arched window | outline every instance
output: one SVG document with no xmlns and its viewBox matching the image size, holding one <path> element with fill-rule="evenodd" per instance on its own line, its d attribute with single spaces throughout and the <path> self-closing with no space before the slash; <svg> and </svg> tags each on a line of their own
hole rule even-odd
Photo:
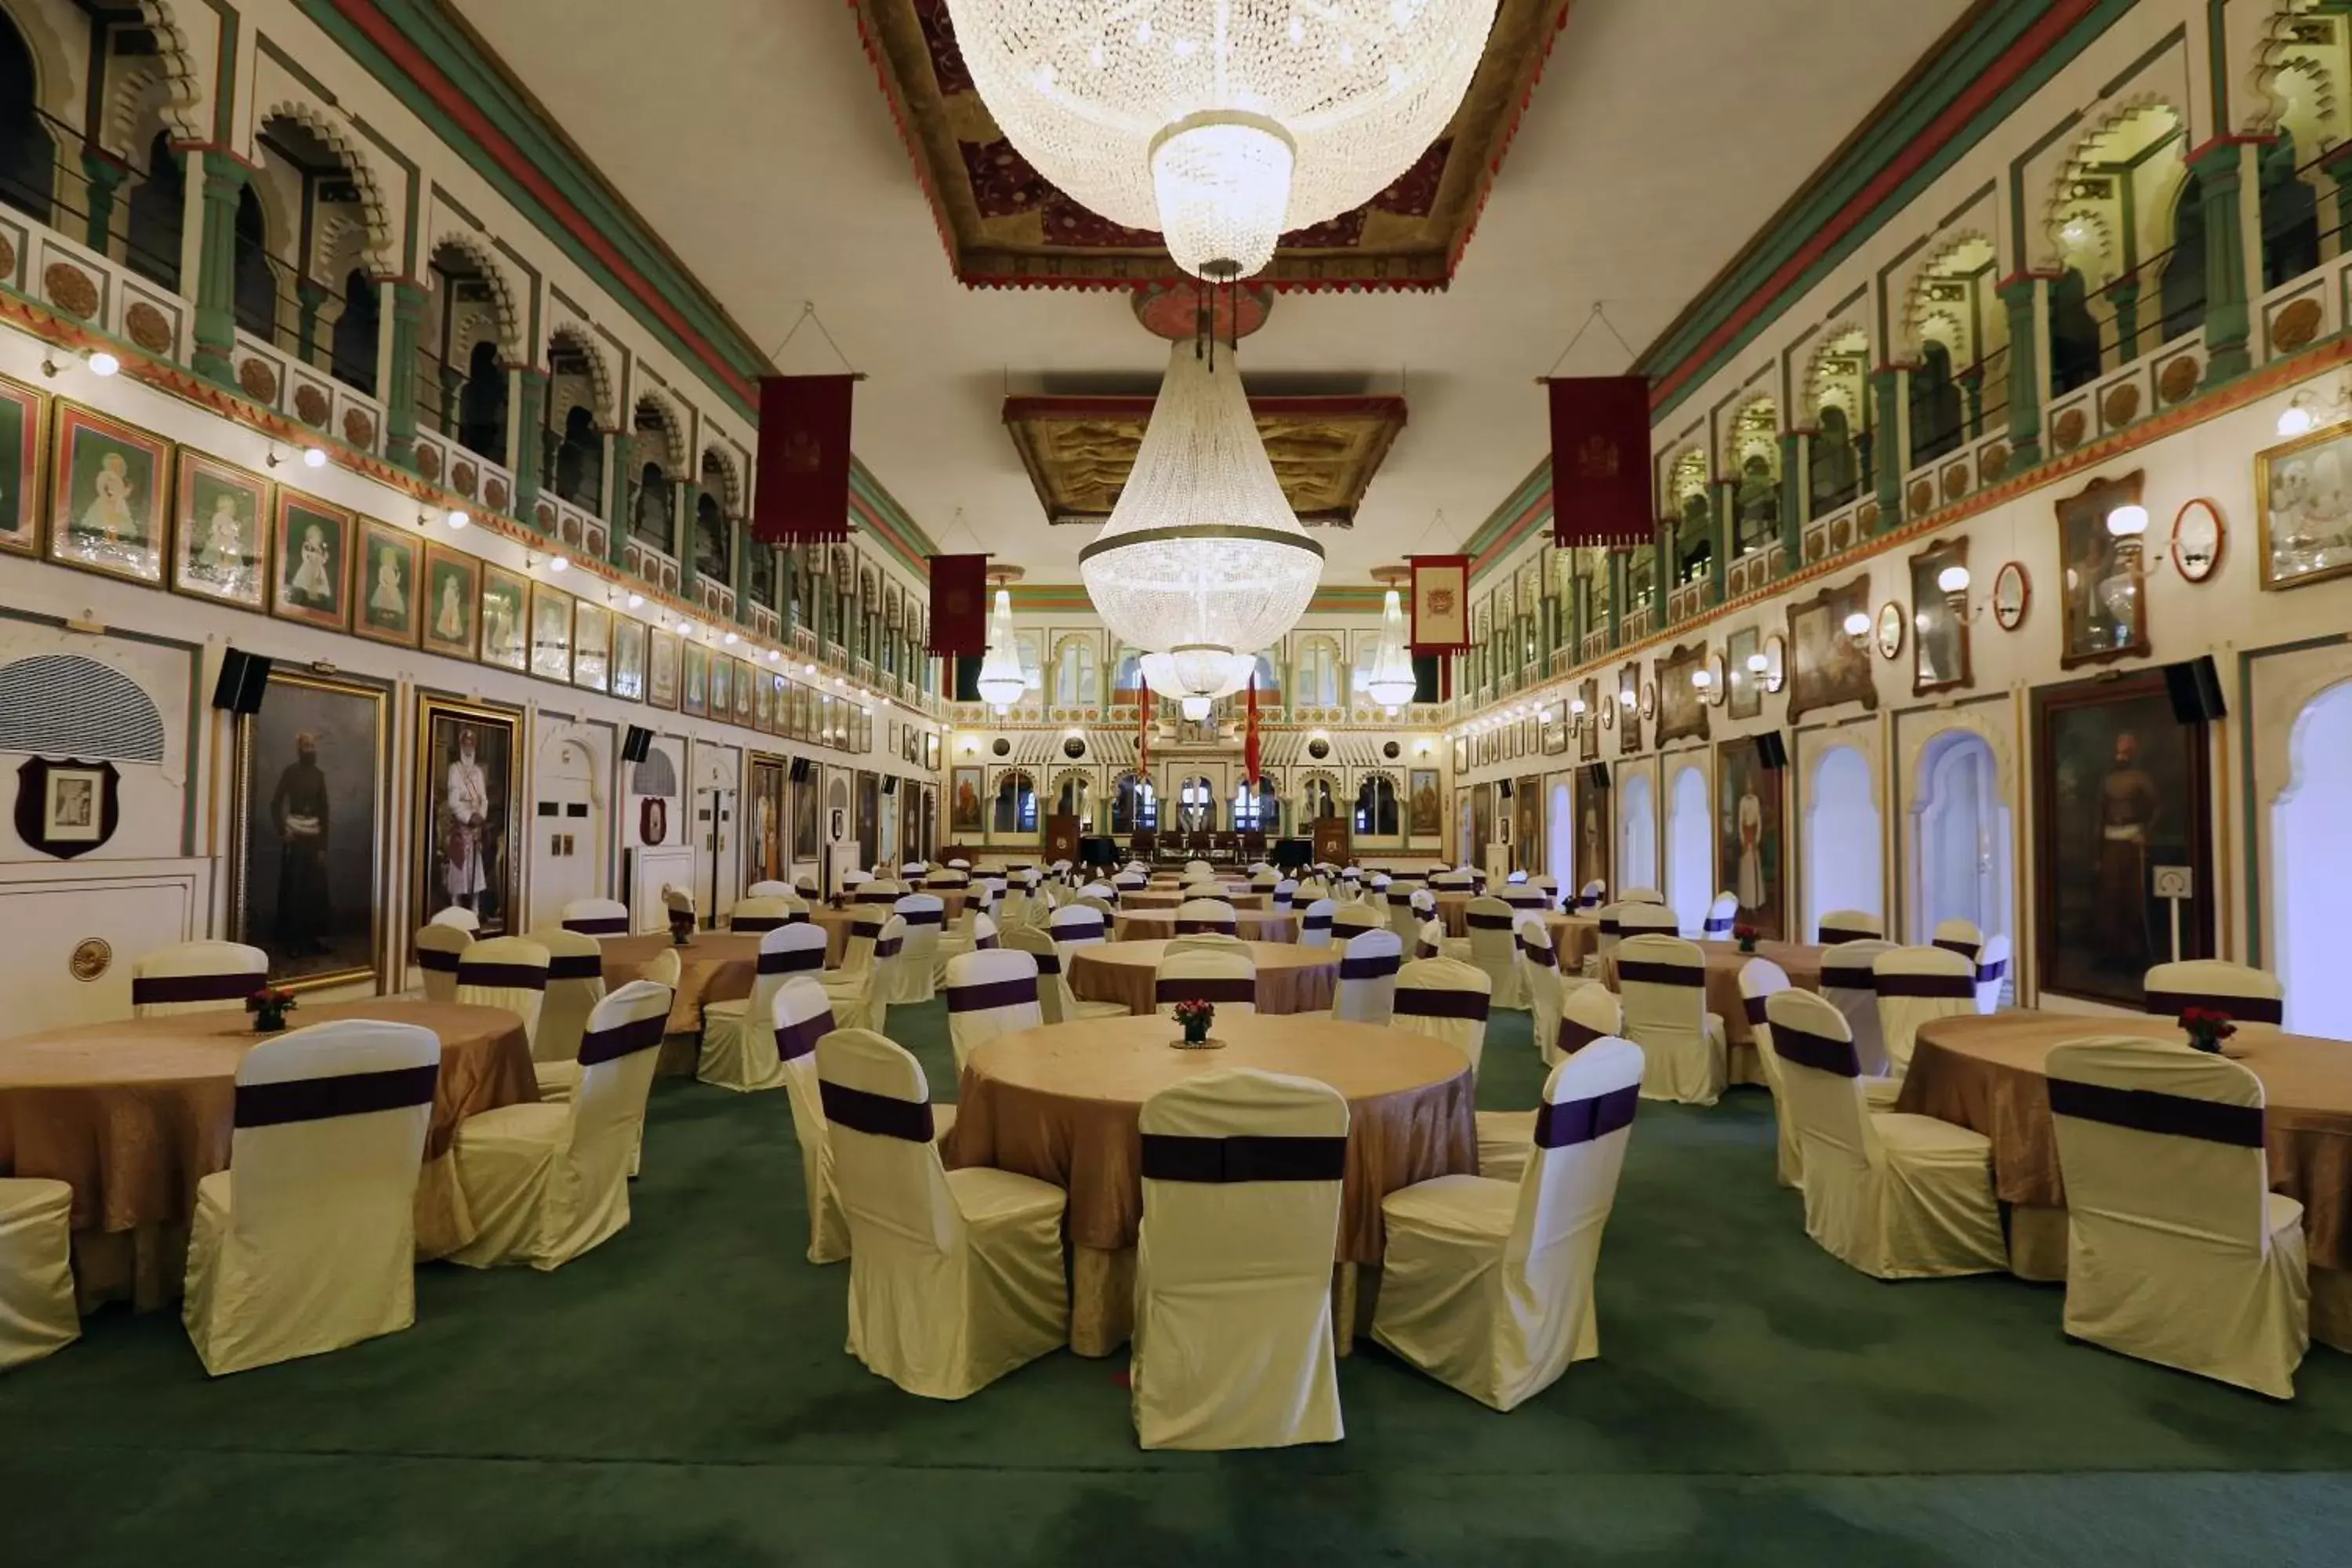
<svg viewBox="0 0 2352 1568">
<path fill-rule="evenodd" d="M 460 445 L 491 461 L 504 464 L 507 455 L 508 375 L 499 363 L 497 343 L 485 338 L 473 343 L 468 353 L 464 385 L 460 394 L 457 436 Z"/>
<path fill-rule="evenodd" d="M 38 87 L 36 61 L 26 40 L 5 14 L 0 14 L 0 201 L 46 223 L 50 220 L 58 153 L 37 109 Z"/>
<path fill-rule="evenodd" d="M 1261 777 L 1255 790 L 1245 781 L 1236 786 L 1232 806 L 1234 826 L 1238 830 L 1279 834 L 1280 804 L 1278 796 L 1270 781 Z"/>
<path fill-rule="evenodd" d="M 2352 764 L 2352 683 L 2338 683 L 2314 697 L 2294 719 L 2289 736 L 2290 783 L 2272 804 L 2272 857 L 2278 881 L 2273 963 L 2286 988 L 2285 1026 L 2296 1033 L 2352 1040 L 2352 986 L 2344 974 L 2341 935 L 2352 919 L 2352 884 L 2342 873 L 2352 858 L 2352 822 L 2344 814 L 2339 782 Z"/>
<path fill-rule="evenodd" d="M 1393 781 L 1382 774 L 1372 774 L 1361 781 L 1354 812 L 1354 832 L 1370 837 L 1396 837 L 1400 830 L 1397 794 Z"/>
<path fill-rule="evenodd" d="M 1664 892 L 1684 931 L 1695 934 L 1701 930 L 1715 890 L 1712 882 L 1714 828 L 1705 770 L 1696 764 L 1685 764 L 1675 771 L 1668 788 L 1668 825 Z"/>
<path fill-rule="evenodd" d="M 773 552 L 770 547 L 754 545 L 747 558 L 747 591 L 753 604 L 768 609 L 775 609 L 776 591 L 776 575 Z"/>
<path fill-rule="evenodd" d="M 1091 826 L 1092 804 L 1090 782 L 1084 774 L 1073 773 L 1065 775 L 1059 783 L 1055 798 L 1054 811 L 1057 815 L 1078 818 L 1082 828 Z"/>
<path fill-rule="evenodd" d="M 2206 265 L 2206 223 L 2200 175 L 2192 168 L 2184 177 L 2174 203 L 2171 252 L 2165 260 L 2159 287 L 2163 338 L 2168 341 L 2197 330 L 2203 324 L 2207 297 Z"/>
<path fill-rule="evenodd" d="M 1335 643 L 1326 637 L 1309 637 L 1301 643 L 1298 656 L 1297 700 L 1305 706 L 1334 707 L 1339 703 L 1339 650 Z"/>
<path fill-rule="evenodd" d="M 2283 132 L 2276 142 L 2262 153 L 2259 209 L 2261 216 L 2263 287 L 2266 290 L 2320 266 L 2320 235 L 2315 194 L 2296 174 L 2296 145 L 2292 133 Z"/>
<path fill-rule="evenodd" d="M 1025 773 L 1009 772 L 1001 778 L 996 796 L 992 831 L 998 834 L 1034 833 L 1037 828 L 1036 796 L 1034 783 Z"/>
<path fill-rule="evenodd" d="M 1880 819 L 1868 762 L 1861 751 L 1848 744 L 1826 749 L 1813 767 L 1807 800 L 1805 843 L 1808 860 L 1804 879 L 1808 933 L 1816 931 L 1820 916 L 1832 910 L 1856 910 L 1879 914 L 1883 900 Z"/>
<path fill-rule="evenodd" d="M 1298 819 L 1302 825 L 1336 817 L 1339 814 L 1334 792 L 1328 778 L 1318 775 L 1307 778 L 1302 784 Z"/>
<path fill-rule="evenodd" d="M 146 167 L 137 174 L 128 198 L 126 263 L 131 270 L 172 292 L 179 289 L 186 193 L 181 156 L 171 148 L 169 132 L 158 130 L 148 150 Z"/>
<path fill-rule="evenodd" d="M 1616 889 L 1654 886 L 1658 872 L 1657 833 L 1654 792 L 1647 772 L 1635 772 L 1626 776 L 1620 786 L 1618 857 L 1614 884 Z"/>
<path fill-rule="evenodd" d="M 1084 639 L 1074 637 L 1062 643 L 1055 653 L 1053 703 L 1063 708 L 1090 707 L 1098 701 L 1097 662 L 1093 647 Z"/>
<path fill-rule="evenodd" d="M 722 584 L 730 581 L 731 567 L 730 531 L 721 513 L 719 503 L 707 489 L 697 493 L 693 546 L 696 574 Z"/>
<path fill-rule="evenodd" d="M 2088 384 L 2098 376 L 2101 367 L 2100 330 L 2088 304 L 2088 286 L 2080 269 L 2070 267 L 2049 285 L 2049 309 L 2053 393 L 2063 394 Z M 2168 338 L 2173 335 L 2171 268 L 2168 268 L 2165 295 Z M 2201 262 L 2195 312 L 2202 318 Z"/>
<path fill-rule="evenodd" d="M 1951 351 L 1945 343 L 1930 339 L 1922 348 L 1920 364 L 1910 374 L 1911 465 L 1916 466 L 1955 451 L 1964 439 L 1960 391 L 1954 382 Z"/>
<path fill-rule="evenodd" d="M 1911 937 L 1926 941 L 1941 921 L 1957 918 L 1969 920 L 1989 935 L 2011 931 L 2009 868 L 2012 865 L 2011 813 L 2002 795 L 1997 762 L 1988 742 L 1973 731 L 1953 729 L 1935 736 L 1921 752 L 1913 815 L 1912 856 L 1908 879 L 1914 900 Z"/>
<path fill-rule="evenodd" d="M 1218 826 L 1218 802 L 1216 791 L 1209 779 L 1200 776 L 1185 778 L 1180 784 L 1178 826 L 1188 832 L 1213 831 Z"/>
<path fill-rule="evenodd" d="M 1157 803 L 1154 790 L 1149 778 L 1130 772 L 1120 776 L 1115 787 L 1112 805 L 1111 831 L 1117 835 L 1154 830 L 1158 825 Z"/>
<path fill-rule="evenodd" d="M 354 268 L 344 279 L 341 310 L 331 328 L 330 373 L 338 380 L 370 396 L 375 395 L 380 328 L 379 287 L 363 270 Z"/>
<path fill-rule="evenodd" d="M 560 499 L 593 512 L 601 510 L 603 485 L 604 441 L 588 406 L 575 404 L 565 414 L 562 438 L 555 454 L 554 488 Z"/>
<path fill-rule="evenodd" d="M 675 519 L 670 483 L 657 464 L 646 461 L 640 469 L 632 510 L 632 531 L 635 536 L 667 553 L 674 549 Z"/>
<path fill-rule="evenodd" d="M 1843 408 L 1829 404 L 1819 410 L 1816 432 L 1811 440 L 1809 456 L 1811 515 L 1817 518 L 1854 500 L 1859 493 L 1861 468 L 1848 417 Z"/>
<path fill-rule="evenodd" d="M 249 184 L 240 187 L 234 227 L 234 312 L 237 327 L 261 341 L 275 342 L 277 291 L 273 265 L 268 253 L 266 219 L 260 201 Z"/>
</svg>

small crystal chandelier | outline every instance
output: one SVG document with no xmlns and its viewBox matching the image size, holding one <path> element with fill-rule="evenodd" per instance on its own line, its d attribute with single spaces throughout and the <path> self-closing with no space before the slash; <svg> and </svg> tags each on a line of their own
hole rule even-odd
<svg viewBox="0 0 2352 1568">
<path fill-rule="evenodd" d="M 1095 607 L 1115 635 L 1133 647 L 1167 654 L 1176 695 L 1211 696 L 1245 652 L 1274 645 L 1305 613 L 1319 578 L 1323 551 L 1297 522 L 1265 454 L 1231 353 L 1213 363 L 1199 345 L 1179 342 L 1171 350 L 1170 364 L 1131 472 L 1102 531 L 1080 554 L 1080 574 Z"/>
<path fill-rule="evenodd" d="M 1018 659 L 1013 634 L 1009 588 L 1001 585 L 996 588 L 981 670 L 974 684 L 982 700 L 1002 710 L 1020 700 L 1028 687 Z"/>
<path fill-rule="evenodd" d="M 1139 671 L 1147 687 L 1155 692 L 1179 700 L 1182 718 L 1196 722 L 1207 718 L 1215 700 L 1243 689 L 1255 673 L 1256 660 L 1254 655 L 1216 656 L 1221 668 L 1214 670 L 1189 653 L 1181 667 L 1176 655 L 1165 653 L 1145 653 L 1139 660 Z M 1180 668 L 1201 679 L 1190 682 Z"/>
<path fill-rule="evenodd" d="M 1386 589 L 1381 637 L 1363 684 L 1367 695 L 1383 707 L 1394 709 L 1412 701 L 1419 689 L 1407 643 L 1407 630 L 1399 591 L 1393 584 Z"/>
<path fill-rule="evenodd" d="M 1129 227 L 1160 230 L 1183 270 L 1213 282 L 1234 281 L 1265 267 L 1283 233 L 1323 222 L 1363 205 L 1408 172 L 1452 121 L 1485 51 L 1497 0 L 947 0 L 957 45 L 979 92 L 1005 136 L 1045 178 L 1100 216 Z"/>
</svg>

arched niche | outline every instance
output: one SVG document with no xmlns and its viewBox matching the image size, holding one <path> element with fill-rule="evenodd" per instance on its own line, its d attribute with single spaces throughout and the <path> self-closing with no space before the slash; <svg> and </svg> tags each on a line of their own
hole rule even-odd
<svg viewBox="0 0 2352 1568">
<path fill-rule="evenodd" d="M 1628 888 L 1656 888 L 1661 879 L 1659 847 L 1661 815 L 1655 762 L 1648 758 L 1619 765 L 1616 784 L 1617 838 L 1615 873 L 1612 879 L 1612 895 Z"/>
<path fill-rule="evenodd" d="M 1664 894 L 1685 934 L 1700 931 L 1715 891 L 1713 874 L 1714 828 L 1706 753 L 1694 752 L 1675 754 L 1664 759 L 1665 776 Z"/>
<path fill-rule="evenodd" d="M 1885 917 L 1884 838 L 1875 773 L 1863 749 L 1849 742 L 1823 746 L 1811 758 L 1801 782 L 1804 808 L 1803 931 L 1809 940 L 1816 933 L 1821 916 L 1829 910 L 1857 910 Z"/>
<path fill-rule="evenodd" d="M 1898 782 L 1903 930 L 1906 941 L 1928 942 L 1937 921 L 1957 911 L 1929 919 L 1925 914 L 1931 902 L 1966 900 L 1948 881 L 1930 899 L 1922 885 L 1926 853 L 1942 854 L 1944 866 L 1957 866 L 1958 851 L 1948 843 L 1921 845 L 1923 826 L 1941 834 L 1952 831 L 1940 814 L 1961 804 L 1954 798 L 1934 796 L 1935 769 L 1951 766 L 1948 735 L 1964 734 L 1979 742 L 1988 769 L 1981 784 L 1989 801 L 1980 826 L 1986 836 L 1979 855 L 1991 858 L 1979 869 L 1987 886 L 1969 896 L 1994 913 L 1996 923 L 1975 921 L 1989 934 L 2003 931 L 2017 941 L 2017 826 L 2021 819 L 2021 774 L 2016 738 L 2006 701 L 1994 701 L 1906 713 L 1897 720 L 1895 777 Z M 1896 934 L 1896 922 L 1890 921 L 1889 936 Z"/>
<path fill-rule="evenodd" d="M 2352 1041 L 2352 977 L 2344 971 L 2343 933 L 2352 927 L 2352 820 L 2343 810 L 2342 779 L 2352 775 L 2352 679 L 2320 689 L 2296 710 L 2286 737 L 2286 781 L 2268 804 L 2269 862 L 2274 926 L 2270 937 L 2272 965 L 2286 987 L 2285 1026 L 2295 1032 Z"/>
</svg>

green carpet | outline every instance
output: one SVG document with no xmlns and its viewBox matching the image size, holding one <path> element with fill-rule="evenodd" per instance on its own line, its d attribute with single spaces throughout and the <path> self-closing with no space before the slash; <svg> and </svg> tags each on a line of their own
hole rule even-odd
<svg viewBox="0 0 2352 1568">
<path fill-rule="evenodd" d="M 1749 1091 L 1706 1111 L 1643 1105 L 1599 1282 L 1602 1353 L 1516 1414 L 1497 1416 L 1366 1345 L 1339 1370 L 1349 1438 L 1334 1447 L 1244 1455 L 1142 1454 L 1129 1422 L 1122 1363 L 1051 1356 L 959 1405 L 906 1397 L 843 1353 L 844 1267 L 809 1267 L 801 1179 L 783 1096 L 739 1097 L 675 1079 L 656 1089 L 632 1228 L 559 1273 L 422 1269 L 416 1328 L 338 1354 L 208 1383 L 173 1314 L 101 1313 L 66 1352 L 0 1378 L 0 1563 L 305 1564 L 916 1564 L 1463 1563 L 2343 1563 L 2352 1552 L 2352 1358 L 2315 1349 L 2287 1405 L 2064 1342 L 2058 1289 L 2000 1278 L 1881 1285 L 1842 1268 L 1803 1237 L 1798 1199 L 1772 1184 L 1769 1102 Z M 1496 1026 L 1480 1099 L 1491 1107 L 1532 1105 L 1541 1078 L 1522 1013 Z M 893 1010 L 945 1097 L 944 1010 Z"/>
</svg>

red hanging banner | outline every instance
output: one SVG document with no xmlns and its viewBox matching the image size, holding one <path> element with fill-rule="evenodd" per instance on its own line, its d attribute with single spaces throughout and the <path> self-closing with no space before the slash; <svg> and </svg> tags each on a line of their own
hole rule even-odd
<svg viewBox="0 0 2352 1568">
<path fill-rule="evenodd" d="M 1408 556 L 1411 574 L 1410 616 L 1412 650 L 1415 655 L 1451 654 L 1468 650 L 1471 646 L 1470 588 L 1471 556 L 1456 554 Z"/>
<path fill-rule="evenodd" d="M 1651 500 L 1649 387 L 1645 376 L 1554 378 L 1548 383 L 1552 445 L 1551 465 L 1554 542 L 1557 546 L 1638 547 L 1651 543 L 1654 529 Z"/>
<path fill-rule="evenodd" d="M 841 541 L 848 536 L 853 374 L 761 377 L 758 472 L 751 531 L 760 542 L 780 545 Z"/>
<path fill-rule="evenodd" d="M 1247 689 L 1245 702 L 1244 785 L 1254 798 L 1257 791 L 1260 775 L 1260 742 L 1257 724 L 1256 678 L 1253 672 Z"/>
<path fill-rule="evenodd" d="M 929 556 L 929 654 L 940 656 L 982 656 L 985 653 L 989 601 L 986 553 Z"/>
<path fill-rule="evenodd" d="M 1138 773 L 1149 783 L 1149 742 L 1151 719 L 1152 691 L 1147 685 L 1140 693 L 1140 716 L 1139 732 L 1139 750 Z"/>
</svg>

